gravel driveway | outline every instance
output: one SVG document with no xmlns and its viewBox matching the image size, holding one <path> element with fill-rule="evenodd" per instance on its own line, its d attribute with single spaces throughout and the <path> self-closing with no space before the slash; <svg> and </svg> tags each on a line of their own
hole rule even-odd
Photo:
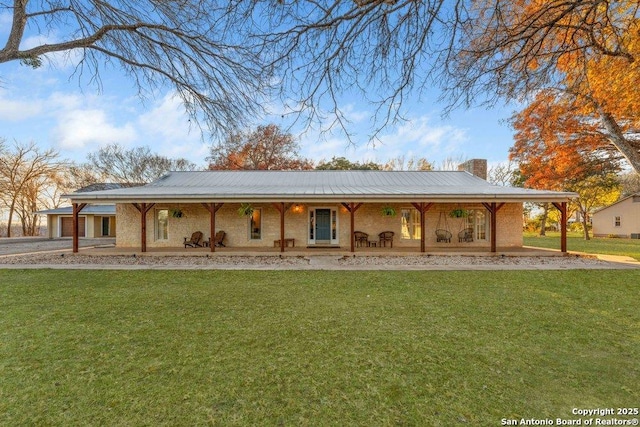
<svg viewBox="0 0 640 427">
<path fill-rule="evenodd" d="M 52 239 L 41 237 L 20 237 L 18 238 L 0 238 L 0 255 L 21 254 L 37 252 L 61 250 L 67 250 L 72 248 L 72 238 L 60 238 Z M 115 245 L 115 238 L 86 239 L 82 238 L 79 241 L 79 247 L 85 247 L 106 246 Z"/>
</svg>

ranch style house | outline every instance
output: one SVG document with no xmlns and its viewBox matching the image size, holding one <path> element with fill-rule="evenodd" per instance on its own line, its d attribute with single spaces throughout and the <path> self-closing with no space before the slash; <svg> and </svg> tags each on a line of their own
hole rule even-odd
<svg viewBox="0 0 640 427">
<path fill-rule="evenodd" d="M 73 230 L 73 251 L 78 252 L 79 216 L 89 206 L 105 204 L 115 205 L 116 248 L 139 248 L 141 252 L 156 248 L 208 247 L 211 252 L 222 246 L 240 251 L 263 248 L 284 252 L 286 248 L 339 248 L 354 252 L 358 247 L 395 248 L 425 252 L 430 248 L 461 250 L 465 248 L 483 248 L 489 251 L 522 247 L 523 202 L 550 202 L 560 211 L 562 224 L 561 251 L 566 252 L 567 202 L 577 195 L 570 193 L 497 186 L 476 175 L 486 175 L 486 160 L 475 159 L 466 163 L 461 171 L 213 171 L 171 172 L 152 183 L 142 186 L 67 194 L 72 206 Z"/>
</svg>

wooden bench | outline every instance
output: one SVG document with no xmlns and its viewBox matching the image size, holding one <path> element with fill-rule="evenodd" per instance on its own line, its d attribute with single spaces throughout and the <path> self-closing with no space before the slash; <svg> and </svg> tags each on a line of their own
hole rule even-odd
<svg viewBox="0 0 640 427">
<path fill-rule="evenodd" d="M 293 238 L 286 238 L 284 239 L 285 247 L 295 247 L 295 239 Z M 281 240 L 274 240 L 274 247 L 278 247 L 281 246 Z"/>
</svg>

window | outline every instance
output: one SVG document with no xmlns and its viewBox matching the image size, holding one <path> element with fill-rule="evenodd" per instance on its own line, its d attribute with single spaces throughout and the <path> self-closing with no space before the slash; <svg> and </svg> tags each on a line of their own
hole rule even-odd
<svg viewBox="0 0 640 427">
<path fill-rule="evenodd" d="M 261 222 L 262 216 L 262 209 L 258 208 L 255 208 L 249 220 L 250 234 L 250 240 L 260 240 L 261 238 L 262 220 Z"/>
<path fill-rule="evenodd" d="M 466 218 L 466 227 L 473 229 L 473 236 L 474 240 L 487 240 L 487 233 L 488 225 L 487 227 L 488 216 L 486 210 L 477 210 L 468 210 L 469 215 Z"/>
<path fill-rule="evenodd" d="M 156 232 L 156 240 L 168 240 L 168 221 L 169 213 L 168 209 L 157 209 L 156 212 L 155 224 Z"/>
<path fill-rule="evenodd" d="M 614 219 L 614 226 L 616 227 L 620 227 L 621 225 L 621 216 L 615 216 Z"/>
<path fill-rule="evenodd" d="M 418 210 L 414 208 L 402 208 L 401 211 L 401 239 L 420 239 L 421 234 L 420 223 L 420 215 Z"/>
</svg>

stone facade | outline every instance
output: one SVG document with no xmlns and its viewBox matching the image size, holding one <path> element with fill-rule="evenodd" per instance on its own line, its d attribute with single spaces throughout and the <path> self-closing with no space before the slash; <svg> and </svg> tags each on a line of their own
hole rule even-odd
<svg viewBox="0 0 640 427">
<path fill-rule="evenodd" d="M 426 248 L 462 248 L 490 246 L 489 214 L 481 204 L 471 204 L 462 206 L 455 204 L 434 204 L 427 213 L 425 239 Z M 148 211 L 146 222 L 148 248 L 181 247 L 185 237 L 189 238 L 194 231 L 202 231 L 206 240 L 210 238 L 209 213 L 201 204 L 158 204 Z M 355 212 L 355 230 L 367 233 L 370 241 L 377 241 L 379 233 L 392 230 L 395 234 L 393 244 L 394 248 L 420 248 L 419 230 L 412 228 L 419 225 L 419 215 L 410 213 L 415 210 L 409 202 L 391 204 L 365 203 Z M 260 238 L 252 239 L 250 231 L 250 218 L 238 215 L 239 203 L 225 203 L 216 214 L 216 231 L 224 230 L 226 234 L 224 242 L 227 247 L 273 247 L 274 241 L 280 239 L 280 212 L 271 204 L 251 204 L 262 213 Z M 350 248 L 350 215 L 346 208 L 336 203 L 320 204 L 296 204 L 287 210 L 285 217 L 285 239 L 294 238 L 296 247 L 305 247 L 309 244 L 310 210 L 329 209 L 336 211 L 336 244 L 345 250 Z M 497 217 L 497 247 L 522 247 L 522 203 L 507 203 L 499 211 Z M 116 209 L 117 220 L 116 243 L 118 247 L 140 247 L 140 212 L 130 204 L 117 204 Z M 466 218 L 452 218 L 449 214 L 451 210 L 460 208 L 477 212 L 475 227 L 477 237 L 471 242 L 458 242 L 458 233 L 467 226 Z M 168 210 L 167 239 L 158 238 L 157 215 L 160 210 Z M 447 228 L 453 235 L 450 243 L 436 242 L 435 228 Z M 396 216 L 382 216 L 382 209 L 385 205 L 395 209 Z M 176 209 L 183 214 L 179 217 L 171 215 Z"/>
</svg>

